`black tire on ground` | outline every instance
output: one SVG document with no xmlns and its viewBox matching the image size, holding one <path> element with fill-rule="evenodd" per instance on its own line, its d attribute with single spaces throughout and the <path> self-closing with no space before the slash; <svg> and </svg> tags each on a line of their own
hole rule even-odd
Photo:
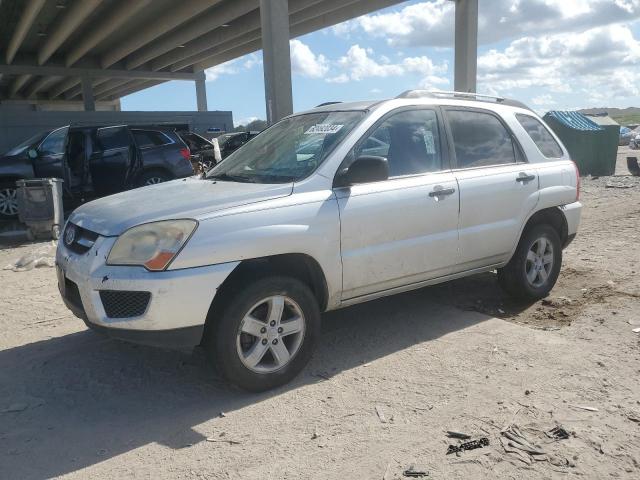
<svg viewBox="0 0 640 480">
<path fill-rule="evenodd" d="M 159 170 L 150 170 L 143 173 L 140 177 L 139 182 L 138 182 L 140 186 L 145 186 L 164 182 L 169 181 L 175 179 L 171 175 L 163 171 Z"/>
<path fill-rule="evenodd" d="M 527 301 L 534 301 L 546 297 L 555 285 L 560 272 L 562 260 L 562 245 L 557 231 L 548 224 L 538 224 L 526 229 L 523 234 L 511 260 L 504 268 L 498 269 L 498 281 L 502 288 L 510 295 L 520 300 Z M 540 241 L 549 242 L 542 255 L 553 262 L 548 268 L 544 265 L 536 265 L 536 253 L 539 253 Z M 535 273 L 536 266 L 541 273 Z M 533 255 L 528 260 L 530 250 Z M 533 277 L 533 281 L 529 279 Z"/>
<path fill-rule="evenodd" d="M 0 219 L 4 220 L 17 218 L 17 188 L 14 182 L 0 182 Z"/>
<path fill-rule="evenodd" d="M 286 384 L 301 372 L 310 359 L 320 335 L 320 313 L 317 300 L 307 285 L 294 278 L 278 276 L 261 278 L 228 291 L 220 312 L 210 319 L 211 323 L 206 330 L 203 346 L 214 366 L 226 380 L 246 390 L 256 392 L 268 390 Z M 302 337 L 295 338 L 298 347 L 288 362 L 274 371 L 264 372 L 257 372 L 246 366 L 241 359 L 240 349 L 247 348 L 246 353 L 262 342 L 269 347 L 263 358 L 265 362 L 271 357 L 276 364 L 276 358 L 272 354 L 271 340 L 246 335 L 238 337 L 246 315 L 253 312 L 255 316 L 260 317 L 259 311 L 252 308 L 268 297 L 286 297 L 296 303 L 302 314 L 304 326 Z M 281 340 L 283 345 L 288 340 Z M 265 319 L 269 316 L 267 309 Z M 248 346 L 242 342 L 249 342 Z M 285 319 L 286 314 L 281 317 Z"/>
</svg>

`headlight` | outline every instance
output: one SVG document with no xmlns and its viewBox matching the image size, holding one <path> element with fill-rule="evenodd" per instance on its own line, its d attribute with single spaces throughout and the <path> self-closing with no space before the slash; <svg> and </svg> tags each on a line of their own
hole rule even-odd
<svg viewBox="0 0 640 480">
<path fill-rule="evenodd" d="M 153 271 L 164 270 L 179 252 L 196 228 L 198 223 L 194 220 L 169 220 L 139 225 L 128 230 L 120 236 L 111 250 L 106 263 L 112 265 L 134 265 L 143 266 L 147 269 Z"/>
</svg>

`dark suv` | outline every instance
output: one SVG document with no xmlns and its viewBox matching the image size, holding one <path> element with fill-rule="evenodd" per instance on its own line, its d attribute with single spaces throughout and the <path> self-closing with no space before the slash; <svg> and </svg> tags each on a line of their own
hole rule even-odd
<svg viewBox="0 0 640 480">
<path fill-rule="evenodd" d="M 64 180 L 64 192 L 67 199 L 81 201 L 118 192 L 132 188 L 161 182 L 194 174 L 189 149 L 175 132 L 158 128 L 140 128 L 121 126 L 91 126 L 64 127 L 42 133 L 32 137 L 0 157 L 0 218 L 14 217 L 17 213 L 16 180 L 35 178 L 60 178 Z"/>
</svg>

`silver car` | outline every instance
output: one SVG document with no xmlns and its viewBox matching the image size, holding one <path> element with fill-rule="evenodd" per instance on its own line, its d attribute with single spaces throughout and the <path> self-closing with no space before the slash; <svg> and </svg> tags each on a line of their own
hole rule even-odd
<svg viewBox="0 0 640 480">
<path fill-rule="evenodd" d="M 232 154 L 203 177 L 183 179 L 121 193 L 83 205 L 70 216 L 56 254 L 60 291 L 67 306 L 90 327 L 116 338 L 153 345 L 177 347 L 203 345 L 220 372 L 232 382 L 248 390 L 264 390 L 288 382 L 305 367 L 320 336 L 321 312 L 497 268 L 501 286 L 519 299 L 535 300 L 548 294 L 559 276 L 563 250 L 576 235 L 580 217 L 579 172 L 560 141 L 536 114 L 518 102 L 493 97 L 413 91 L 387 101 L 332 104 L 287 117 Z"/>
</svg>

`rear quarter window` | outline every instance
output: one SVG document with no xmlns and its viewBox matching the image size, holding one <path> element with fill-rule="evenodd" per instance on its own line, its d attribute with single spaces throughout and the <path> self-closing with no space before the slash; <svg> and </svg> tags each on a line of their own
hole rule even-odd
<svg viewBox="0 0 640 480">
<path fill-rule="evenodd" d="M 147 130 L 132 130 L 133 135 L 136 143 L 139 148 L 145 148 L 165 145 L 170 144 L 175 142 L 167 135 L 163 132 Z"/>
<path fill-rule="evenodd" d="M 516 117 L 519 122 L 544 156 L 548 158 L 559 158 L 563 157 L 563 150 L 548 130 L 546 126 L 536 118 L 529 115 L 521 114 L 516 114 Z"/>
</svg>

